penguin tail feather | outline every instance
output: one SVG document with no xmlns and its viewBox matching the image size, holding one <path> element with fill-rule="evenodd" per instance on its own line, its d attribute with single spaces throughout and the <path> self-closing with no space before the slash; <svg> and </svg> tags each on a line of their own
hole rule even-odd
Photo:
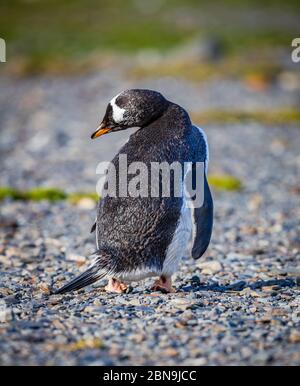
<svg viewBox="0 0 300 386">
<path fill-rule="evenodd" d="M 60 288 L 52 292 L 52 294 L 63 294 L 70 291 L 78 290 L 99 280 L 105 277 L 111 270 L 107 265 L 107 258 L 101 258 L 104 256 L 97 256 L 91 266 L 85 271 Z"/>
</svg>

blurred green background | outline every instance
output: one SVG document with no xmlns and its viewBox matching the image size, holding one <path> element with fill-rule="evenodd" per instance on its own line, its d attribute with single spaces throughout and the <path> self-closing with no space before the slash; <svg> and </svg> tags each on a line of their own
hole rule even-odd
<svg viewBox="0 0 300 386">
<path fill-rule="evenodd" d="M 153 55 L 165 55 L 183 46 L 208 42 L 222 57 L 223 63 L 227 59 L 226 65 L 218 69 L 233 73 L 237 71 L 232 58 L 244 59 L 249 67 L 249 58 L 258 57 L 260 62 L 264 56 L 272 55 L 273 50 L 285 49 L 289 51 L 292 39 L 298 35 L 300 2 L 296 0 L 279 1 L 219 0 L 214 1 L 200 0 L 91 0 L 85 1 L 73 0 L 0 0 L 0 36 L 6 40 L 8 62 L 4 70 L 14 74 L 23 75 L 45 72 L 51 73 L 82 72 L 107 64 L 107 60 L 117 54 L 132 58 L 137 53 L 148 51 Z M 209 70 L 205 68 L 199 73 L 191 73 L 197 78 L 208 75 Z M 138 67 L 134 73 L 138 75 L 145 73 Z M 180 66 L 170 71 L 180 72 Z"/>
<path fill-rule="evenodd" d="M 12 133 L 29 146 L 29 150 L 47 143 L 47 152 L 51 153 L 50 142 L 55 150 L 56 140 L 40 132 L 68 138 L 70 125 L 74 138 L 84 138 L 80 128 L 96 126 L 95 119 L 113 95 L 128 87 L 153 88 L 159 90 L 188 109 L 194 122 L 200 125 L 244 125 L 250 122 L 260 123 L 265 127 L 293 125 L 300 125 L 299 97 L 300 83 L 299 63 L 293 63 L 291 59 L 291 41 L 299 35 L 300 2 L 296 0 L 222 0 L 86 0 L 0 0 L 0 37 L 6 39 L 7 51 L 7 63 L 0 63 L 0 75 L 1 87 L 7 89 L 0 99 L 0 109 L 2 113 L 3 151 L 7 154 L 19 156 Z M 3 173 L 1 197 L 34 199 L 67 196 L 58 191 L 26 192 L 12 191 L 10 185 L 34 187 L 36 182 L 30 184 L 26 179 L 17 184 L 18 177 L 11 169 L 10 173 Z M 225 177 L 210 179 L 214 187 L 225 189 L 239 189 L 241 184 L 225 171 Z M 77 142 L 73 152 L 81 159 L 80 148 L 87 145 Z M 115 144 L 113 137 L 110 142 L 107 138 L 106 149 L 113 153 Z M 32 172 L 29 166 L 20 160 L 20 171 L 26 167 Z M 9 169 L 14 164 L 14 161 L 5 160 Z M 110 159 L 111 154 L 105 156 Z"/>
</svg>

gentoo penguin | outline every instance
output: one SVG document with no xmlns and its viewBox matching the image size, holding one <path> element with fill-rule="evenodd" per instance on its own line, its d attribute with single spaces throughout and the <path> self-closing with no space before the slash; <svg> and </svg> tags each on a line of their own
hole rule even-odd
<svg viewBox="0 0 300 386">
<path fill-rule="evenodd" d="M 166 292 L 174 292 L 171 276 L 178 270 L 180 260 L 189 253 L 195 260 L 201 257 L 208 247 L 211 238 L 213 219 L 213 202 L 206 176 L 206 171 L 209 158 L 208 145 L 205 133 L 199 128 L 192 124 L 188 114 L 182 107 L 168 100 L 158 92 L 142 89 L 132 89 L 120 93 L 109 102 L 102 122 L 91 138 L 137 126 L 137 130 L 112 160 L 118 178 L 120 172 L 118 168 L 120 156 L 126 154 L 128 165 L 133 162 L 142 162 L 150 167 L 151 162 L 172 164 L 176 160 L 181 166 L 185 162 L 195 165 L 202 162 L 206 170 L 202 173 L 203 197 L 201 206 L 190 207 L 186 205 L 184 195 L 177 196 L 171 188 L 170 196 L 164 196 L 159 188 L 158 196 L 122 197 L 119 193 L 112 197 L 108 195 L 99 201 L 96 222 L 92 228 L 96 233 L 96 251 L 93 255 L 93 260 L 87 270 L 56 291 L 57 294 L 79 289 L 105 277 L 109 279 L 106 291 L 119 293 L 126 292 L 128 282 L 141 280 L 152 276 L 158 278 L 151 289 Z M 185 184 L 185 174 L 180 183 Z"/>
</svg>

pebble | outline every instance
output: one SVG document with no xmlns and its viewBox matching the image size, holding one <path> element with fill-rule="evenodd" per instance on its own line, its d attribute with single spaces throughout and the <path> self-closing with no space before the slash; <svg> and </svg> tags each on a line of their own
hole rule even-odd
<svg viewBox="0 0 300 386">
<path fill-rule="evenodd" d="M 295 329 L 293 329 L 290 333 L 289 337 L 289 341 L 292 343 L 300 343 L 300 331 Z"/>
<path fill-rule="evenodd" d="M 212 275 L 222 270 L 222 266 L 220 262 L 216 261 L 209 261 L 205 262 L 202 262 L 198 263 L 198 267 L 201 269 L 201 273 L 207 275 Z"/>
<path fill-rule="evenodd" d="M 66 260 L 70 261 L 74 261 L 75 262 L 80 264 L 78 265 L 81 265 L 85 263 L 86 261 L 86 257 L 84 256 L 73 254 L 69 254 L 68 256 L 67 254 Z"/>
<path fill-rule="evenodd" d="M 0 303 L 0 323 L 6 323 L 12 320 L 13 319 L 12 312 L 11 308 L 7 307 L 5 301 L 1 300 Z"/>
</svg>

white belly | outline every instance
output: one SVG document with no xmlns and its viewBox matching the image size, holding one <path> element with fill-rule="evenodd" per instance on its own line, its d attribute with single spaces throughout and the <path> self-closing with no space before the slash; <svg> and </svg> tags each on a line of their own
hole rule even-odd
<svg viewBox="0 0 300 386">
<path fill-rule="evenodd" d="M 189 245 L 191 240 L 192 232 L 193 227 L 192 224 L 191 208 L 185 206 L 185 202 L 183 202 L 181 213 L 178 225 L 173 237 L 172 241 L 167 250 L 166 256 L 163 267 L 162 274 L 166 276 L 170 276 L 178 270 L 181 259 L 185 256 L 189 249 Z"/>
<path fill-rule="evenodd" d="M 155 271 L 148 268 L 140 268 L 133 271 L 128 272 L 124 272 L 120 275 L 118 276 L 114 275 L 113 277 L 118 279 L 124 282 L 130 283 L 131 282 L 135 282 L 146 279 L 146 278 L 150 277 L 159 276 L 160 272 Z"/>
</svg>

